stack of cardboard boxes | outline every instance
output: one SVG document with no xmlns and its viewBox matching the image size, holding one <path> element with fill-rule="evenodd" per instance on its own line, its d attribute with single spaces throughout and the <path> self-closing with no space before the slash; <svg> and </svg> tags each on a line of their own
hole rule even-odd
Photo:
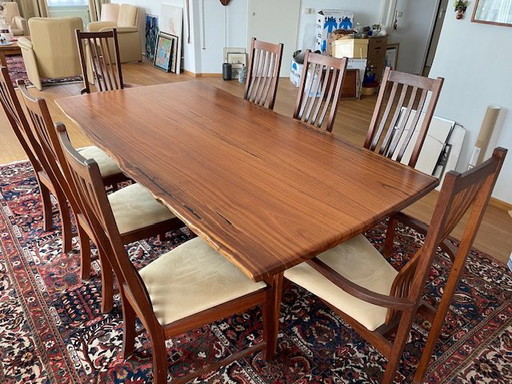
<svg viewBox="0 0 512 384">
<path fill-rule="evenodd" d="M 316 24 L 316 39 L 315 50 L 336 57 L 349 57 L 347 69 L 358 69 L 358 89 L 355 91 L 358 98 L 366 67 L 371 66 L 376 76 L 376 80 L 380 81 L 385 65 L 387 42 L 387 36 L 366 38 L 364 39 L 355 39 L 348 35 L 344 35 L 341 30 L 352 30 L 354 25 L 354 15 L 352 11 L 336 10 L 322 10 L 317 13 Z M 302 73 L 303 65 L 292 59 L 290 74 L 290 80 L 297 88 L 300 84 L 300 78 Z M 336 29 L 339 32 L 333 34 Z"/>
</svg>

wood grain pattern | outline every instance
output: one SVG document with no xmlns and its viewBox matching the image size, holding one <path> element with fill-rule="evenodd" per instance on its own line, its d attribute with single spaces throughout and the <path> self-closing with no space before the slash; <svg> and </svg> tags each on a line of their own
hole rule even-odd
<svg viewBox="0 0 512 384">
<path fill-rule="evenodd" d="M 365 149 L 345 143 L 337 137 L 309 127 L 305 124 L 254 105 L 216 88 L 192 81 L 187 83 L 165 84 L 61 99 L 56 102 L 94 141 L 118 160 L 122 169 L 137 181 L 146 186 L 196 232 L 256 281 L 267 278 L 340 243 L 372 226 L 383 217 L 408 205 L 435 187 L 437 180 Z"/>
</svg>

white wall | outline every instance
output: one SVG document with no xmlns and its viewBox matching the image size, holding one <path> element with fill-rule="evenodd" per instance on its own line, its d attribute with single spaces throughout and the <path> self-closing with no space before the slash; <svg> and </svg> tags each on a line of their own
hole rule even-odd
<svg viewBox="0 0 512 384">
<path fill-rule="evenodd" d="M 187 44 L 187 37 L 186 33 L 187 29 L 185 13 L 185 1 L 183 0 L 112 0 L 111 3 L 120 3 L 131 4 L 140 7 L 139 16 L 139 28 L 141 32 L 142 44 L 144 48 L 145 14 L 160 16 L 161 6 L 162 3 L 183 7 L 184 11 L 184 41 L 182 42 L 183 46 L 185 69 L 191 72 L 197 72 L 197 59 L 194 42 L 198 37 L 196 32 L 191 27 L 191 43 Z M 191 0 L 191 8 L 190 12 L 192 21 L 196 16 L 196 9 L 194 6 L 193 2 L 199 2 L 199 0 Z"/>
<path fill-rule="evenodd" d="M 487 107 L 492 104 L 500 105 L 502 109 L 486 156 L 491 154 L 494 147 L 498 145 L 510 149 L 493 194 L 495 198 L 512 204 L 512 92 L 510 77 L 512 58 L 512 28 L 470 22 L 474 1 L 468 7 L 464 19 L 456 21 L 453 9 L 448 8 L 434 61 L 430 73 L 430 77 L 443 76 L 445 80 L 435 114 L 442 117 L 454 120 L 464 126 L 468 132 L 457 168 L 461 171 L 466 169 L 475 142 Z"/>
<path fill-rule="evenodd" d="M 223 60 L 223 50 L 224 46 L 247 47 L 247 34 L 248 0 L 234 0 L 226 7 L 222 6 L 219 0 L 204 0 L 204 34 L 202 19 L 202 0 L 190 0 L 192 26 L 191 31 L 192 37 L 191 44 L 184 43 L 185 69 L 191 72 L 204 74 L 213 73 L 220 73 Z M 332 0 L 301 0 L 302 10 L 300 17 L 299 34 L 297 48 L 305 48 L 302 43 L 306 32 L 312 36 L 314 31 L 315 14 L 307 15 L 303 12 L 305 8 L 324 9 L 343 9 L 352 10 L 356 14 L 355 21 L 364 26 L 379 22 L 379 16 L 382 4 L 385 0 L 346 0 L 342 1 Z M 146 13 L 159 15 L 161 2 L 184 7 L 184 0 L 112 0 L 112 2 L 133 4 L 138 6 Z M 227 22 L 227 35 L 225 32 Z"/>
</svg>

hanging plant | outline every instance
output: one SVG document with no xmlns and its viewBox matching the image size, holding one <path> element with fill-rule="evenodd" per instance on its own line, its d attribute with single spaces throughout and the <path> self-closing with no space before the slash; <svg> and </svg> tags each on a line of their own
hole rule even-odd
<svg viewBox="0 0 512 384">
<path fill-rule="evenodd" d="M 455 7 L 456 17 L 458 19 L 462 19 L 469 3 L 469 1 L 461 0 L 455 0 L 454 7 Z"/>
</svg>

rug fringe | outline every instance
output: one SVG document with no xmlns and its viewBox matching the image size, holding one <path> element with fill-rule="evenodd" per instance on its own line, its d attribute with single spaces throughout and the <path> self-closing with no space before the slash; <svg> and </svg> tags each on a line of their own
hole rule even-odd
<svg viewBox="0 0 512 384">
<path fill-rule="evenodd" d="M 28 159 L 24 159 L 20 160 L 16 160 L 8 163 L 0 164 L 0 167 L 7 166 L 9 166 L 22 163 L 26 162 L 30 162 L 29 161 Z"/>
</svg>

